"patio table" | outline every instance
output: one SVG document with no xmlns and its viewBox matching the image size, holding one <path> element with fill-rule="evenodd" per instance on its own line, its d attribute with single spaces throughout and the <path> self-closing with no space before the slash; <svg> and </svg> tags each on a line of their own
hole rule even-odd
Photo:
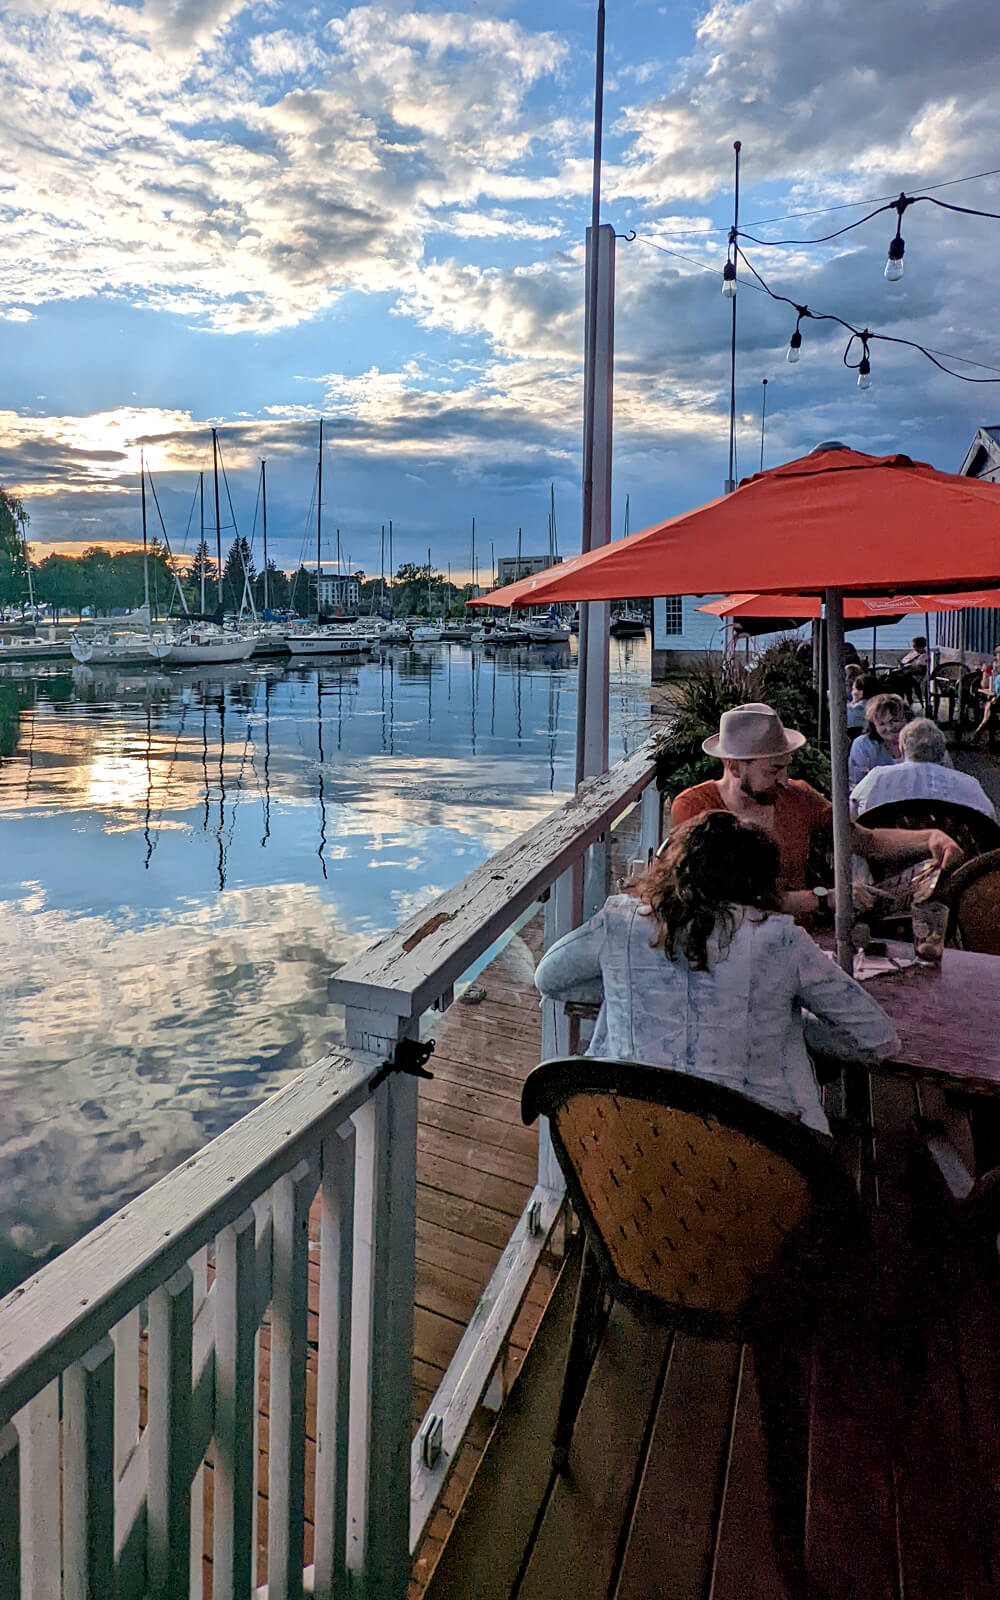
<svg viewBox="0 0 1000 1600">
<path fill-rule="evenodd" d="M 918 964 L 864 980 L 864 985 L 891 1018 L 900 1040 L 900 1049 L 885 1066 L 941 1082 L 941 1086 L 994 1095 L 1000 1094 L 1000 957 L 946 948 L 940 966 Z M 912 957 L 911 945 L 891 941 L 888 954 L 902 960 Z"/>
</svg>

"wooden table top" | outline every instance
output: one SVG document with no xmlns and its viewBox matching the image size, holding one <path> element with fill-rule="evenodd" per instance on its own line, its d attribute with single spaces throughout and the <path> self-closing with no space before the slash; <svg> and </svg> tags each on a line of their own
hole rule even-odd
<svg viewBox="0 0 1000 1600">
<path fill-rule="evenodd" d="M 948 1081 L 972 1092 L 1000 1094 L 1000 957 L 946 948 L 940 967 L 918 964 L 863 981 L 865 988 L 876 998 L 894 1024 L 901 1046 L 890 1065 Z M 890 955 L 912 957 L 912 946 L 894 943 L 889 946 Z"/>
</svg>

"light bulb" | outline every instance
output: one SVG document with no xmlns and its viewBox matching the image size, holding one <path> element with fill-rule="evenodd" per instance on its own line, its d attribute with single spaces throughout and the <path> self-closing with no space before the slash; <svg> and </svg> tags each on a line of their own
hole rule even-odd
<svg viewBox="0 0 1000 1600">
<path fill-rule="evenodd" d="M 890 241 L 887 258 L 884 270 L 884 277 L 889 282 L 897 282 L 902 278 L 904 271 L 904 239 L 898 235 Z"/>
<path fill-rule="evenodd" d="M 736 264 L 728 259 L 724 266 L 722 292 L 724 297 L 732 299 L 737 293 Z"/>
<path fill-rule="evenodd" d="M 786 353 L 786 361 L 792 364 L 799 362 L 802 339 L 801 333 L 797 327 L 790 338 L 788 347 Z"/>
<path fill-rule="evenodd" d="M 867 390 L 871 387 L 870 364 L 866 355 L 861 360 L 858 367 L 858 372 L 857 385 L 859 389 Z"/>
</svg>

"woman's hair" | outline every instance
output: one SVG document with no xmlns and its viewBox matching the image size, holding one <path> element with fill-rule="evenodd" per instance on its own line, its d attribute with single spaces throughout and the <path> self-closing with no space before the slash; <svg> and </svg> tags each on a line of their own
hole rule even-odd
<svg viewBox="0 0 1000 1600">
<path fill-rule="evenodd" d="M 901 696 L 894 693 L 878 693 L 865 704 L 866 729 L 867 735 L 878 742 L 882 742 L 875 726 L 874 720 L 880 711 L 888 710 L 897 712 L 905 718 L 909 718 L 909 710 Z"/>
<path fill-rule="evenodd" d="M 780 853 L 776 842 L 759 828 L 725 811 L 711 811 L 677 826 L 635 889 L 650 906 L 659 924 L 653 947 L 662 947 L 669 961 L 682 953 L 694 970 L 708 970 L 707 941 L 719 923 L 730 936 L 735 926 L 734 906 L 750 906 L 766 911 L 779 908 Z"/>
<path fill-rule="evenodd" d="M 946 741 L 940 729 L 932 720 L 925 718 L 917 718 L 907 723 L 900 735 L 900 744 L 905 760 L 936 763 L 942 763 L 946 752 Z"/>
</svg>

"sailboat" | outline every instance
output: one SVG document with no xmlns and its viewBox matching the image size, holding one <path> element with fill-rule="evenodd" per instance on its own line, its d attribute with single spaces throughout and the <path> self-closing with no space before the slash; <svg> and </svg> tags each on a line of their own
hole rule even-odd
<svg viewBox="0 0 1000 1600">
<path fill-rule="evenodd" d="M 635 608 L 630 608 L 626 606 L 610 615 L 610 634 L 615 637 L 637 637 L 646 635 L 646 619 L 642 612 Z M 625 508 L 624 537 L 629 538 L 630 526 L 629 496 L 627 494 Z"/>
<path fill-rule="evenodd" d="M 317 480 L 316 614 L 315 627 L 294 629 L 285 632 L 285 642 L 293 658 L 308 656 L 354 656 L 367 654 L 372 647 L 369 640 L 346 628 L 321 627 L 322 478 L 323 470 L 323 418 L 319 425 L 319 444 Z"/>
<path fill-rule="evenodd" d="M 546 614 L 530 615 L 522 625 L 525 637 L 531 643 L 568 644 L 572 631 L 571 624 L 560 616 L 556 605 L 550 605 Z M 550 505 L 548 517 L 548 558 L 550 566 L 554 564 L 558 555 L 554 490 L 554 484 L 550 484 Z M 519 528 L 518 562 L 520 576 L 520 532 Z"/>
<path fill-rule="evenodd" d="M 239 662 L 246 660 L 251 656 L 257 643 L 256 635 L 244 636 L 226 631 L 218 625 L 200 621 L 187 628 L 173 643 L 170 659 L 171 666 L 181 666 Z M 221 555 L 221 525 L 218 474 L 218 449 L 217 430 L 212 428 L 214 494 L 217 554 L 218 616 L 222 617 L 224 608 L 223 585 L 223 569 Z"/>
<path fill-rule="evenodd" d="M 91 666 L 116 665 L 147 665 L 151 659 L 162 664 L 172 653 L 172 641 L 162 635 L 154 635 L 152 631 L 149 586 L 146 489 L 144 453 L 140 454 L 141 511 L 143 552 L 144 604 L 131 618 L 145 622 L 148 631 L 145 635 L 131 631 L 114 634 L 109 631 L 82 636 L 74 632 L 69 641 L 71 653 L 77 664 Z"/>
<path fill-rule="evenodd" d="M 411 636 L 414 644 L 438 643 L 442 640 L 443 620 L 434 622 L 431 592 L 431 550 L 428 548 L 427 575 L 427 598 L 428 620 L 426 624 L 419 624 L 411 629 Z"/>
</svg>

